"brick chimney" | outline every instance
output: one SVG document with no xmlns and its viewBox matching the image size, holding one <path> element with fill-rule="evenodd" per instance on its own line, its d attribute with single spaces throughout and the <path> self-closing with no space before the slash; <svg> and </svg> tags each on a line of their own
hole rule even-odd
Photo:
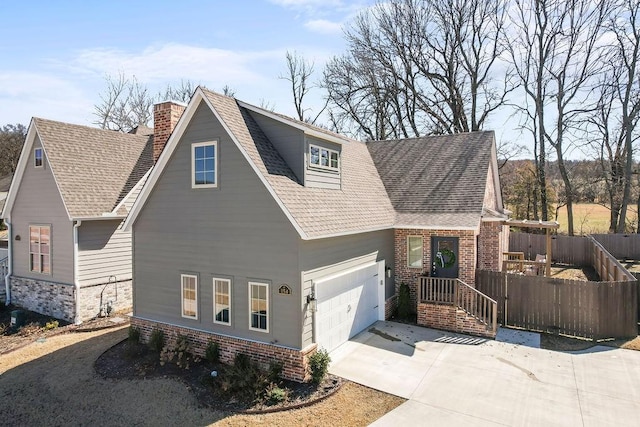
<svg viewBox="0 0 640 427">
<path fill-rule="evenodd" d="M 154 105 L 154 130 L 153 153 L 154 163 L 157 161 L 164 147 L 186 107 L 185 105 L 180 104 L 170 101 L 165 102 Z"/>
</svg>

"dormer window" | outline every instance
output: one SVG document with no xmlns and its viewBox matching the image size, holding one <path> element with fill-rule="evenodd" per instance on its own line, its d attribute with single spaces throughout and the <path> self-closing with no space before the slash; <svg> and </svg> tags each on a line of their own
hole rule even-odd
<svg viewBox="0 0 640 427">
<path fill-rule="evenodd" d="M 215 141 L 192 144 L 192 188 L 198 188 L 217 187 L 217 142 Z"/>
<path fill-rule="evenodd" d="M 337 151 L 313 145 L 309 145 L 309 158 L 310 166 L 325 169 L 339 171 L 339 154 Z"/>
<path fill-rule="evenodd" d="M 35 148 L 34 151 L 34 166 L 38 168 L 43 166 L 43 149 L 41 148 Z"/>
</svg>

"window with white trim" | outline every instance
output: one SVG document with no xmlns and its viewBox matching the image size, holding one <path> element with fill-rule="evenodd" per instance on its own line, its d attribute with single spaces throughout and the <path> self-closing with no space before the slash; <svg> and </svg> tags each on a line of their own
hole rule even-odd
<svg viewBox="0 0 640 427">
<path fill-rule="evenodd" d="M 333 150 L 309 144 L 309 162 L 310 166 L 315 167 L 332 170 L 339 171 L 339 155 L 338 151 Z"/>
<path fill-rule="evenodd" d="M 30 271 L 45 274 L 51 274 L 51 226 L 35 225 L 33 226 L 29 226 L 29 238 L 30 240 L 29 249 Z"/>
<path fill-rule="evenodd" d="M 198 188 L 217 187 L 217 141 L 209 142 L 193 143 L 191 157 L 192 155 L 192 188 Z"/>
<path fill-rule="evenodd" d="M 423 268 L 423 240 L 422 236 L 407 236 L 407 262 L 409 268 Z"/>
<path fill-rule="evenodd" d="M 44 166 L 43 165 L 43 149 L 41 148 L 35 148 L 34 151 L 34 165 L 36 168 Z"/>
<path fill-rule="evenodd" d="M 197 319 L 197 285 L 198 279 L 196 275 L 185 274 L 181 274 L 181 281 L 182 317 L 194 319 Z"/>
<path fill-rule="evenodd" d="M 268 325 L 269 321 L 268 312 L 268 284 L 263 283 L 249 282 L 249 304 L 250 320 L 249 329 L 268 332 Z"/>
<path fill-rule="evenodd" d="M 214 311 L 214 323 L 217 323 L 229 325 L 231 324 L 231 303 L 230 297 L 231 285 L 231 281 L 227 279 L 214 278 L 213 281 L 214 305 L 213 309 Z"/>
</svg>

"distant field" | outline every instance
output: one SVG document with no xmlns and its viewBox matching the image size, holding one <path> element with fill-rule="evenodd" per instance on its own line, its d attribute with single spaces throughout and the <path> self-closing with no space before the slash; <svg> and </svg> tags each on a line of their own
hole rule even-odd
<svg viewBox="0 0 640 427">
<path fill-rule="evenodd" d="M 588 234 L 607 233 L 609 228 L 609 221 L 610 211 L 608 208 L 598 204 L 577 204 L 573 206 L 574 220 L 574 230 L 575 234 Z M 559 233 L 567 234 L 567 216 L 566 207 L 562 207 L 558 213 L 558 221 L 560 225 Z M 636 222 L 636 210 L 634 205 L 633 208 L 628 210 L 627 218 L 627 222 Z"/>
</svg>

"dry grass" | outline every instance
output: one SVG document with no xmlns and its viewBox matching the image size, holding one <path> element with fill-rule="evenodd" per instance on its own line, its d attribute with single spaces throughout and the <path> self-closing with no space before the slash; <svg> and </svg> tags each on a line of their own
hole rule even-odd
<svg viewBox="0 0 640 427">
<path fill-rule="evenodd" d="M 366 426 L 402 403 L 403 399 L 351 383 L 346 384 L 334 395 L 319 403 L 305 408 L 264 415 L 236 415 L 202 406 L 184 382 L 171 378 L 136 380 L 104 380 L 96 374 L 93 364 L 100 354 L 127 336 L 126 328 L 83 333 L 70 333 L 41 340 L 0 357 L 0 413 L 14 425 L 109 425 L 113 426 L 146 425 L 208 425 L 241 426 L 251 425 L 308 426 L 317 425 Z"/>
<path fill-rule="evenodd" d="M 573 205 L 574 225 L 574 232 L 581 235 L 592 234 L 607 233 L 609 229 L 610 215 L 610 211 L 608 207 L 598 204 L 581 203 Z M 567 222 L 567 216 L 566 205 L 558 210 L 558 221 L 560 225 L 558 232 L 566 234 L 568 230 Z M 627 217 L 627 224 L 637 221 L 637 209 L 633 206 L 629 206 Z"/>
</svg>

